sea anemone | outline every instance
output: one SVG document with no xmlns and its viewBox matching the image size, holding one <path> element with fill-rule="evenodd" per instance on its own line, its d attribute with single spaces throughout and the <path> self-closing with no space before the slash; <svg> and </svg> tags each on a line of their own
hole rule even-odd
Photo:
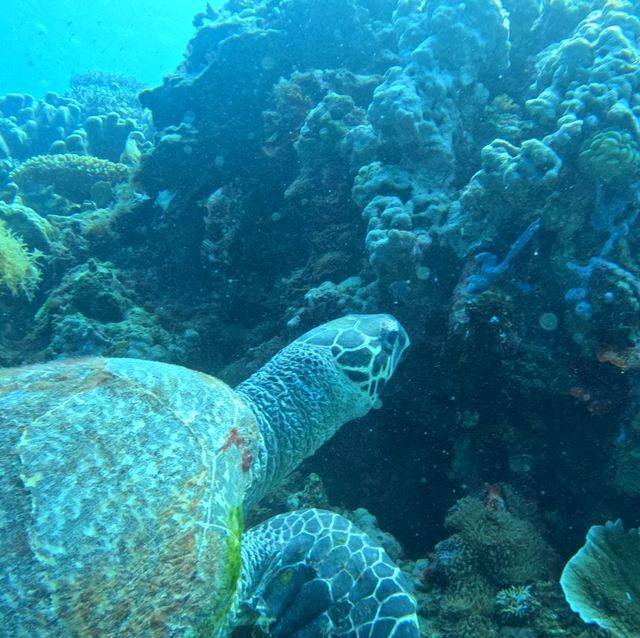
<svg viewBox="0 0 640 638">
<path fill-rule="evenodd" d="M 529 584 L 521 586 L 512 586 L 501 590 L 496 594 L 495 601 L 498 613 L 504 620 L 513 621 L 519 621 L 534 614 L 540 607 L 540 601 L 534 596 L 533 586 Z"/>
</svg>

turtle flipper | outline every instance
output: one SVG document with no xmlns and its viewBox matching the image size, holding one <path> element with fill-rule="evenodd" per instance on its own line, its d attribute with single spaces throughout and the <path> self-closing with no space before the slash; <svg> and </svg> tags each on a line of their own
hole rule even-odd
<svg viewBox="0 0 640 638">
<path fill-rule="evenodd" d="M 258 623 L 267 625 L 270 635 L 280 638 L 318 638 L 328 636 L 351 638 L 419 638 L 416 607 L 403 576 L 384 551 L 348 520 L 328 511 L 309 509 L 276 516 L 246 532 L 242 541 L 242 558 L 243 611 L 258 617 Z"/>
</svg>

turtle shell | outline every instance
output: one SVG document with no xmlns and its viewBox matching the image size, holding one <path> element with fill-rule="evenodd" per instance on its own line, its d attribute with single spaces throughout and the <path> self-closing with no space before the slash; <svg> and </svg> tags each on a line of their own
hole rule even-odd
<svg viewBox="0 0 640 638">
<path fill-rule="evenodd" d="M 0 371 L 0 613 L 6 634 L 16 637 L 88 636 L 185 637 L 226 635 L 228 618 L 235 601 L 239 576 L 243 494 L 252 477 L 260 439 L 253 412 L 229 386 L 210 376 L 173 365 L 139 360 L 90 358 Z"/>
</svg>

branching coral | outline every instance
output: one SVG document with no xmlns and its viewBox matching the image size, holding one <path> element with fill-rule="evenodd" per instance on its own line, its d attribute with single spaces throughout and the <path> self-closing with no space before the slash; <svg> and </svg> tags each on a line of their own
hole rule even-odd
<svg viewBox="0 0 640 638">
<path fill-rule="evenodd" d="M 105 115 L 111 112 L 116 111 L 126 117 L 142 119 L 142 110 L 137 95 L 144 86 L 134 77 L 126 75 L 101 71 L 92 71 L 72 74 L 69 84 L 70 85 L 69 96 L 81 106 L 84 115 Z"/>
<path fill-rule="evenodd" d="M 130 172 L 127 166 L 94 157 L 70 154 L 52 155 L 44 155 L 32 157 L 11 173 L 10 179 L 16 182 L 22 189 L 28 189 L 34 185 L 46 187 L 51 186 L 56 193 L 76 202 L 80 202 L 91 197 L 91 189 L 97 182 L 107 182 L 112 185 L 126 181 Z"/>
</svg>

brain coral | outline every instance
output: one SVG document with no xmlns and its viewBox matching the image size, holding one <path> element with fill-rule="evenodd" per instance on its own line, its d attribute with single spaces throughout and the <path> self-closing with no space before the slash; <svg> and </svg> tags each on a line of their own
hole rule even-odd
<svg viewBox="0 0 640 638">
<path fill-rule="evenodd" d="M 41 155 L 30 158 L 11 173 L 10 179 L 17 183 L 22 189 L 26 189 L 33 185 L 46 186 L 51 186 L 56 193 L 76 202 L 80 202 L 91 197 L 91 189 L 98 182 L 107 182 L 112 185 L 128 180 L 129 169 L 125 165 L 89 156 L 70 154 L 60 155 Z"/>
<path fill-rule="evenodd" d="M 640 146 L 635 138 L 629 132 L 612 129 L 607 129 L 597 132 L 585 141 L 581 148 L 579 160 L 581 170 L 587 175 L 605 183 L 623 185 L 633 182 L 640 176 Z"/>
</svg>

